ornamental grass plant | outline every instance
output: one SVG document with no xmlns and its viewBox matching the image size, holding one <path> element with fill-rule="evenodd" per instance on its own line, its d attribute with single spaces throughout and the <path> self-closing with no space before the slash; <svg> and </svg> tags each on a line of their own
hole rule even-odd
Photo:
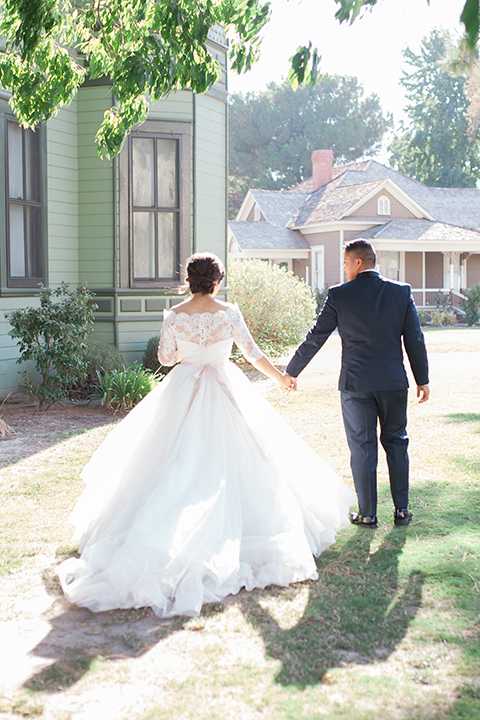
<svg viewBox="0 0 480 720">
<path fill-rule="evenodd" d="M 97 383 L 93 393 L 90 397 L 90 401 L 100 400 L 100 404 L 110 408 L 125 410 L 130 410 L 144 398 L 156 385 L 163 375 L 159 370 L 155 374 L 139 365 L 131 365 L 130 367 L 103 373 L 97 371 Z"/>
</svg>

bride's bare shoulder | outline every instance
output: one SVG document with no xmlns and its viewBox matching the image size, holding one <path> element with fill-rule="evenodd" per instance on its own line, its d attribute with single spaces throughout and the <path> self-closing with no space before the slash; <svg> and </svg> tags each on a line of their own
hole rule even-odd
<svg viewBox="0 0 480 720">
<path fill-rule="evenodd" d="M 216 309 L 221 310 L 227 310 L 233 308 L 234 306 L 230 303 L 216 299 L 215 298 L 215 303 Z"/>
<path fill-rule="evenodd" d="M 188 299 L 181 302 L 170 308 L 170 312 L 179 313 L 179 312 L 183 312 L 188 308 L 191 301 L 191 299 Z"/>
</svg>

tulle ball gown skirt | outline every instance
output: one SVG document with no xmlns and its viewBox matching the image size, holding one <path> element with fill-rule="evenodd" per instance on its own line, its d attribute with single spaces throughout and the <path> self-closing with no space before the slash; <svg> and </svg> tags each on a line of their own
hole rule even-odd
<svg viewBox="0 0 480 720">
<path fill-rule="evenodd" d="M 347 511 L 355 499 L 354 493 L 289 427 L 235 366 L 226 361 L 216 366 L 179 364 L 110 434 L 81 474 L 87 485 L 72 515 L 81 556 L 61 563 L 59 573 L 65 595 L 73 603 L 95 611 L 150 606 L 158 616 L 197 615 L 205 602 L 222 600 L 226 595 L 274 584 L 282 586 L 317 577 L 314 558 L 334 542 L 335 532 L 348 524 Z"/>
</svg>

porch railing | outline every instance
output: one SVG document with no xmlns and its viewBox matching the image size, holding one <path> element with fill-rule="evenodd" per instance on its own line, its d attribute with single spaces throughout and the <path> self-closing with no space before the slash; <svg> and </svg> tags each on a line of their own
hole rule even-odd
<svg viewBox="0 0 480 720">
<path fill-rule="evenodd" d="M 433 289 L 424 289 L 412 288 L 412 295 L 417 307 L 423 309 L 431 309 L 439 307 L 450 307 L 462 311 L 461 301 L 467 298 L 461 292 L 454 290 L 445 288 Z"/>
</svg>

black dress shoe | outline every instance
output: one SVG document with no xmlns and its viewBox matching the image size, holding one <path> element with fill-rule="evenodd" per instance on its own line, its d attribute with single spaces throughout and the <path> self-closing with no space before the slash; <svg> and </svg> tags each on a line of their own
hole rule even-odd
<svg viewBox="0 0 480 720">
<path fill-rule="evenodd" d="M 363 516 L 356 512 L 353 512 L 348 515 L 351 524 L 373 529 L 377 529 L 377 516 Z"/>
<path fill-rule="evenodd" d="M 395 525 L 400 525 L 400 526 L 409 524 L 412 521 L 413 517 L 412 513 L 406 508 L 399 509 L 395 507 L 394 516 L 394 521 Z"/>
</svg>

